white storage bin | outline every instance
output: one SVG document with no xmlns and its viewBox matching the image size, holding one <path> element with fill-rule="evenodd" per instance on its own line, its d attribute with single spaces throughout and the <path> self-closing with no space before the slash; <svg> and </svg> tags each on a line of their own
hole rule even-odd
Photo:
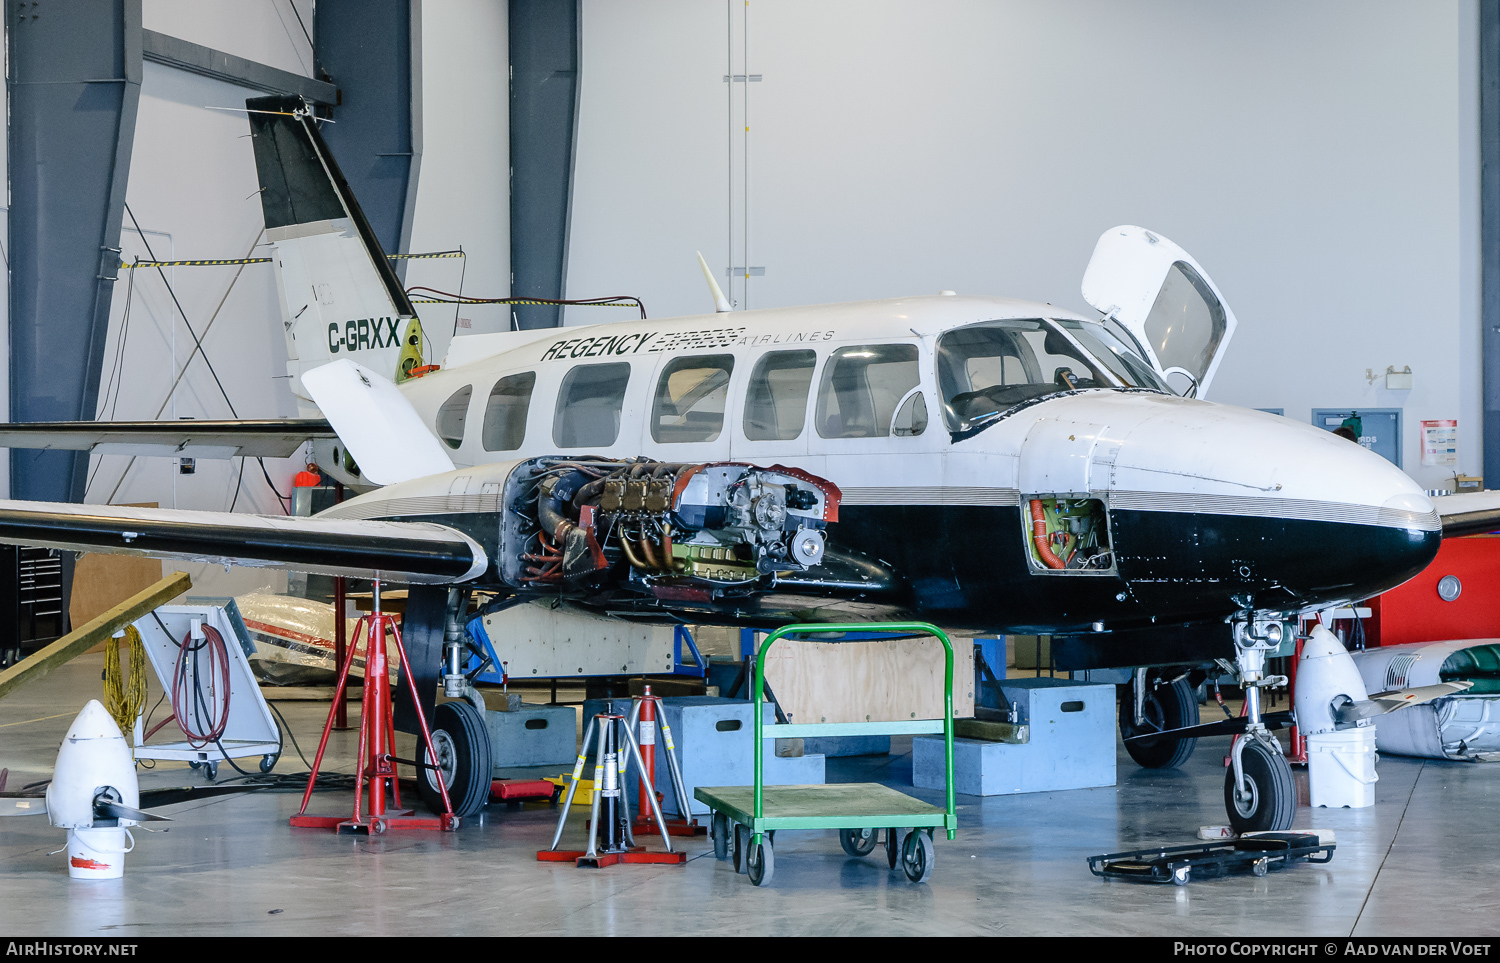
<svg viewBox="0 0 1500 963">
<path fill-rule="evenodd" d="M 1379 780 L 1375 768 L 1375 727 L 1367 726 L 1332 732 L 1307 735 L 1308 763 L 1311 806 L 1333 808 L 1363 808 L 1373 806 L 1375 801 L 1375 783 Z"/>
</svg>

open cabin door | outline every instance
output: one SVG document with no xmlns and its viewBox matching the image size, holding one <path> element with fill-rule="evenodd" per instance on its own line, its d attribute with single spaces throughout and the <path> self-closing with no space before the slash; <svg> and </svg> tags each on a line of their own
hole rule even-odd
<svg viewBox="0 0 1500 963">
<path fill-rule="evenodd" d="M 1236 328 L 1236 319 L 1205 272 L 1182 248 L 1160 235 L 1137 226 L 1125 225 L 1110 229 L 1100 237 L 1082 280 L 1082 295 L 1092 306 L 1127 329 L 1147 354 L 1147 359 L 1180 396 L 1204 397 Z"/>
</svg>

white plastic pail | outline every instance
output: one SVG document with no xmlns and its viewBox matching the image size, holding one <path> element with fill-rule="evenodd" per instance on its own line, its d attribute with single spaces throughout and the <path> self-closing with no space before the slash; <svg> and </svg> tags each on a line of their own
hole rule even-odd
<svg viewBox="0 0 1500 963">
<path fill-rule="evenodd" d="M 1375 783 L 1379 780 L 1375 768 L 1375 727 L 1367 726 L 1332 732 L 1307 735 L 1310 802 L 1313 807 L 1344 808 L 1362 808 L 1373 806 L 1375 801 Z"/>
<path fill-rule="evenodd" d="M 124 827 L 70 828 L 67 847 L 69 875 L 75 879 L 114 879 L 123 877 L 124 855 L 133 849 L 134 843 L 133 837 Z M 129 847 L 125 844 L 129 837 Z"/>
</svg>

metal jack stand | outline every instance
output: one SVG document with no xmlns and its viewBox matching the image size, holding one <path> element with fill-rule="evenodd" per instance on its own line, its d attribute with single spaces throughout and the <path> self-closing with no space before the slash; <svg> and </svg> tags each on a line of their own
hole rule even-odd
<svg viewBox="0 0 1500 963">
<path fill-rule="evenodd" d="M 686 862 L 686 854 L 674 851 L 657 802 L 654 788 L 646 777 L 642 754 L 631 732 L 631 720 L 636 715 L 633 710 L 631 718 L 616 714 L 602 713 L 594 717 L 586 731 L 550 848 L 536 853 L 539 861 L 575 861 L 577 866 L 598 868 L 620 863 L 659 863 L 680 864 Z M 620 751 L 621 736 L 642 775 L 643 787 L 659 832 L 667 851 L 663 853 L 648 852 L 635 843 L 627 793 L 623 789 L 626 759 Z M 587 851 L 561 851 L 557 849 L 582 773 L 589 745 L 597 731 L 598 737 Z"/>
<path fill-rule="evenodd" d="M 648 684 L 641 696 L 635 699 L 630 720 L 631 729 L 638 733 L 638 742 L 644 762 L 644 778 L 640 779 L 636 821 L 632 828 L 635 834 L 650 835 L 659 831 L 652 814 L 655 810 L 647 799 L 657 781 L 655 754 L 656 734 L 659 725 L 665 746 L 665 755 L 680 818 L 660 822 L 670 836 L 689 836 L 706 835 L 707 828 L 692 821 L 689 799 L 676 757 L 671 731 L 662 712 L 660 696 L 653 695 Z M 662 794 L 656 793 L 654 799 L 660 799 Z"/>
<path fill-rule="evenodd" d="M 400 634 L 392 617 L 381 611 L 380 584 L 377 579 L 373 589 L 373 612 L 359 620 L 349 643 L 347 657 L 340 670 L 336 690 L 298 814 L 289 819 L 292 827 L 333 829 L 340 834 L 377 835 L 392 829 L 456 830 L 460 820 L 454 815 L 445 785 L 437 781 L 446 812 L 434 817 L 421 817 L 401 808 L 394 745 L 395 740 L 385 641 L 387 630 L 394 636 L 402 671 L 414 693 L 416 688 Z M 362 631 L 366 641 L 366 660 L 360 723 L 359 768 L 352 818 L 305 815 L 342 698 Z M 416 713 L 429 760 L 438 758 L 421 705 L 417 702 Z M 361 813 L 361 796 L 368 778 L 368 814 Z M 396 809 L 386 812 L 386 787 L 390 788 Z"/>
</svg>

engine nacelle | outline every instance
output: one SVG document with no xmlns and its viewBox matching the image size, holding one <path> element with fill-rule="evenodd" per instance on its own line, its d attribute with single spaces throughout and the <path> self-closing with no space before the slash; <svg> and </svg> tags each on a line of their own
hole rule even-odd
<svg viewBox="0 0 1500 963">
<path fill-rule="evenodd" d="M 629 580 L 650 583 L 679 581 L 728 585 L 749 583 L 769 574 L 805 571 L 823 561 L 826 525 L 836 520 L 841 493 L 831 482 L 790 467 L 763 468 L 743 463 L 678 464 L 647 460 L 615 461 L 551 456 L 524 461 L 508 477 L 502 502 L 507 508 L 499 562 L 502 579 L 518 588 L 538 588 L 569 583 L 612 570 Z"/>
</svg>

